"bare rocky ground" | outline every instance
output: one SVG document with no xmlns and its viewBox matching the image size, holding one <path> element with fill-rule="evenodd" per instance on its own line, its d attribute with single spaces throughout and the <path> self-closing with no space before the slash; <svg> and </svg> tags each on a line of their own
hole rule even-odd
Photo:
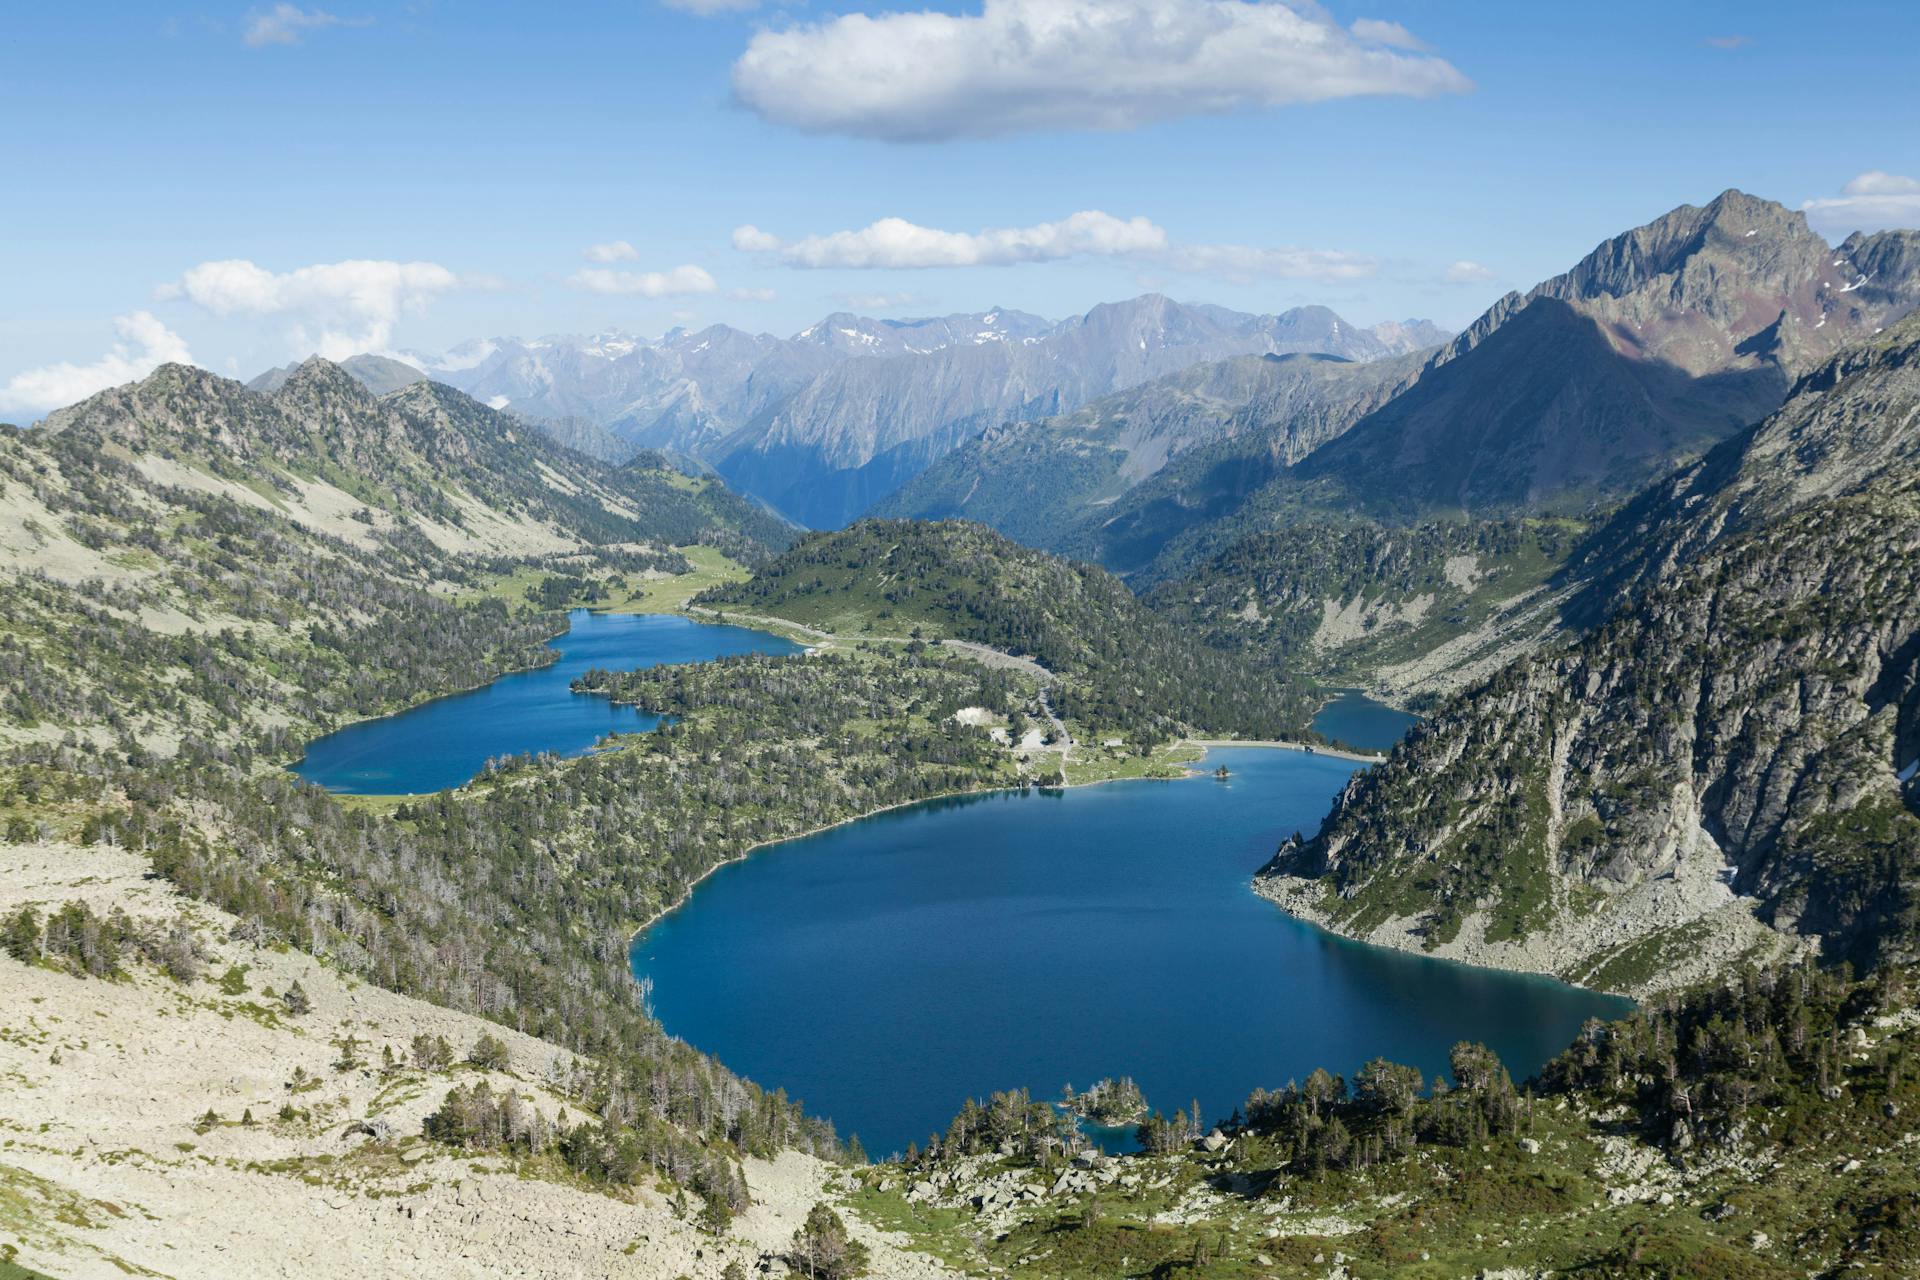
<svg viewBox="0 0 1920 1280">
<path fill-rule="evenodd" d="M 346 979 L 307 954 L 228 941 L 235 920 L 148 878 L 144 859 L 120 850 L 40 844 L 0 847 L 0 912 L 84 900 L 95 910 L 169 921 L 184 913 L 211 955 L 205 977 L 186 986 L 133 961 L 124 980 L 85 979 L 0 957 L 0 1244 L 11 1244 L 19 1263 L 57 1277 L 330 1277 L 629 1276 L 712 1280 L 736 1257 L 754 1274 L 786 1274 L 777 1255 L 816 1200 L 835 1198 L 844 1176 L 832 1166 L 796 1153 L 745 1165 L 754 1203 L 717 1242 L 675 1213 L 667 1186 L 635 1187 L 627 1197 L 523 1174 L 502 1156 L 469 1156 L 421 1137 L 422 1122 L 454 1083 L 487 1079 L 495 1089 L 516 1089 L 551 1118 L 568 1105 L 540 1083 L 562 1050 L 487 1022 Z M 509 1072 L 382 1070 L 384 1046 L 406 1060 L 413 1035 L 444 1035 L 462 1056 L 482 1033 L 493 1033 L 509 1047 Z M 903 1250 L 849 1215 L 849 1227 L 873 1249 L 875 1275 L 900 1278 L 946 1275 L 938 1264 Z M 276 996 L 298 980 L 312 1009 L 296 1019 Z M 228 994 L 217 980 L 233 965 L 246 965 L 244 994 Z M 356 1037 L 365 1067 L 337 1070 L 346 1036 Z M 346 1133 L 357 1120 L 384 1128 L 384 1141 Z M 288 1087 L 297 1069 L 319 1084 L 296 1093 Z M 302 1120 L 276 1119 L 285 1103 L 308 1113 Z M 221 1123 L 206 1129 L 197 1123 L 211 1108 Z"/>
<path fill-rule="evenodd" d="M 1736 896 L 1727 885 L 1715 852 L 1677 861 L 1670 874 L 1641 883 L 1585 914 L 1559 913 L 1551 925 L 1517 941 L 1488 941 L 1484 913 L 1470 914 L 1451 940 L 1429 947 L 1414 916 L 1391 918 L 1369 931 L 1356 930 L 1329 915 L 1323 904 L 1324 884 L 1291 876 L 1261 876 L 1253 882 L 1254 891 L 1300 919 L 1371 944 L 1509 971 L 1535 973 L 1593 986 L 1640 999 L 1704 982 L 1746 963 L 1785 963 L 1810 950 L 1810 943 L 1773 930 L 1754 916 L 1754 901 Z M 1666 944 L 1629 972 L 1607 973 L 1610 959 L 1667 939 Z"/>
</svg>

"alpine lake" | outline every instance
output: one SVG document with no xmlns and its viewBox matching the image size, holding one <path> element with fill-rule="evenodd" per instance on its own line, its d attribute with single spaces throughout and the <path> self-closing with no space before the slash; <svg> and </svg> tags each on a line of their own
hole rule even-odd
<svg viewBox="0 0 1920 1280">
<path fill-rule="evenodd" d="M 1589 1017 L 1621 1017 L 1630 1002 L 1535 977 L 1481 969 L 1353 943 L 1288 916 L 1250 891 L 1250 879 L 1288 833 L 1313 831 L 1358 764 L 1322 752 L 1216 747 L 1188 778 L 986 793 L 892 810 L 772 846 L 715 870 L 687 900 L 636 937 L 628 959 L 666 1029 L 769 1088 L 782 1088 L 881 1156 L 940 1132 L 964 1099 L 1023 1085 L 1045 1099 L 1109 1076 L 1131 1075 L 1155 1108 L 1227 1116 L 1255 1087 L 1276 1088 L 1319 1067 L 1346 1074 L 1381 1056 L 1439 1075 L 1458 1040 L 1492 1046 L 1520 1080 L 1566 1046 Z M 801 647 L 776 635 L 671 616 L 574 612 L 555 663 L 316 739 L 294 771 L 316 785 L 352 794 L 419 794 L 465 784 L 495 758 L 542 751 L 578 756 L 609 733 L 650 731 L 658 719 L 568 687 L 588 668 L 627 669 L 749 652 L 788 654 Z M 1384 750 L 1413 719 L 1347 690 L 1322 710 L 1315 729 L 1350 746 Z M 1110 1149 L 1131 1145 L 1128 1131 L 1096 1133 Z"/>
</svg>

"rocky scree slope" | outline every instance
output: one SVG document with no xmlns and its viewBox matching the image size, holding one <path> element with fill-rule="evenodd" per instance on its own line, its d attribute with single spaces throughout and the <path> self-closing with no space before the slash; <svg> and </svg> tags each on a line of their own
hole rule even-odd
<svg viewBox="0 0 1920 1280">
<path fill-rule="evenodd" d="M 166 365 L 140 382 L 113 389 L 49 416 L 39 431 L 87 441 L 130 459 L 150 479 L 211 492 L 287 513 L 313 529 L 368 548 L 421 534 L 442 552 L 509 555 L 565 552 L 596 545 L 649 544 L 656 548 L 704 540 L 735 549 L 785 540 L 780 523 L 712 482 L 690 484 L 674 473 L 642 468 L 615 468 L 560 446 L 520 419 L 495 411 L 444 385 L 420 380 L 378 399 L 344 368 L 316 358 L 300 366 L 268 395 L 188 366 Z"/>
</svg>

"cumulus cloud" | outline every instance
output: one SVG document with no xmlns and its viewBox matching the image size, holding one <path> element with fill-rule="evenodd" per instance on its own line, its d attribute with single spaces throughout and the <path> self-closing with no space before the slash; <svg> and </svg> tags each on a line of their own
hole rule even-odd
<svg viewBox="0 0 1920 1280">
<path fill-rule="evenodd" d="M 1471 82 L 1448 62 L 1417 50 L 1418 41 L 1400 25 L 1365 19 L 1344 30 L 1313 5 L 1243 0 L 986 0 L 979 14 L 924 12 L 855 13 L 755 35 L 732 69 L 734 98 L 771 122 L 809 131 L 900 141 L 930 141 L 1060 129 L 1120 130 L 1171 118 L 1370 95 L 1433 96 L 1470 90 Z"/>
<path fill-rule="evenodd" d="M 759 0 L 662 0 L 666 7 L 705 17 L 751 11 L 759 7 Z"/>
<path fill-rule="evenodd" d="M 1459 259 L 1450 264 L 1443 275 L 1447 283 L 1462 284 L 1491 282 L 1495 277 L 1494 271 L 1482 264 L 1473 260 Z"/>
<path fill-rule="evenodd" d="M 1174 243 L 1163 228 L 1143 217 L 1122 219 L 1097 210 L 1086 210 L 1058 221 L 1017 228 L 991 228 L 973 234 L 929 228 L 898 218 L 884 218 L 858 230 L 846 230 L 789 241 L 749 224 L 732 233 L 735 249 L 774 256 L 786 266 L 808 269 L 908 269 L 1001 266 L 1054 261 L 1081 256 L 1116 258 L 1155 264 L 1179 271 L 1238 279 L 1271 276 L 1313 279 L 1347 279 L 1371 274 L 1375 265 L 1370 258 L 1338 251 L 1229 245 L 1186 245 Z"/>
<path fill-rule="evenodd" d="M 1802 206 L 1811 224 L 1826 234 L 1842 235 L 1855 231 L 1872 231 L 1893 228 L 1920 228 L 1920 180 L 1871 169 L 1857 176 L 1844 185 L 1841 196 L 1808 200 Z"/>
<path fill-rule="evenodd" d="M 809 268 L 913 268 L 986 266 L 1054 260 L 1081 255 L 1113 256 L 1165 250 L 1166 232 L 1145 218 L 1120 219 L 1099 211 L 1081 211 L 1063 220 L 1022 228 L 989 229 L 975 234 L 927 228 L 897 217 L 883 218 L 860 230 L 845 230 L 788 242 L 748 224 L 733 233 L 733 246 L 744 251 L 777 254 L 786 265 Z"/>
<path fill-rule="evenodd" d="M 439 294 L 483 282 L 466 281 L 438 263 L 353 260 L 310 266 L 279 274 L 242 259 L 203 262 L 157 292 L 162 299 L 183 298 L 220 315 L 288 315 L 297 321 L 290 335 L 294 348 L 337 360 L 366 351 L 382 351 L 389 345 L 395 325 L 404 313 L 423 311 Z"/>
<path fill-rule="evenodd" d="M 77 402 L 107 388 L 143 378 L 164 362 L 193 363 L 186 342 L 148 311 L 139 311 L 114 318 L 113 324 L 120 338 L 105 355 L 90 364 L 57 363 L 15 374 L 0 390 L 0 408 L 16 411 L 42 412 Z"/>
<path fill-rule="evenodd" d="M 640 256 L 638 251 L 629 241 L 617 240 L 611 242 L 592 245 L 583 252 L 583 257 L 590 262 L 607 263 L 637 260 Z"/>
<path fill-rule="evenodd" d="M 242 38 L 247 47 L 260 48 L 272 45 L 292 45 L 300 43 L 307 33 L 335 26 L 362 26 L 370 24 L 371 19 L 348 19 L 320 9 L 304 10 L 290 3 L 279 3 L 269 10 L 251 12 Z"/>
<path fill-rule="evenodd" d="M 650 298 L 674 297 L 714 292 L 717 286 L 713 277 L 703 268 L 693 265 L 683 265 L 664 272 L 629 272 L 601 268 L 582 270 L 569 278 L 569 283 L 588 292 L 610 295 L 635 295 Z"/>
</svg>

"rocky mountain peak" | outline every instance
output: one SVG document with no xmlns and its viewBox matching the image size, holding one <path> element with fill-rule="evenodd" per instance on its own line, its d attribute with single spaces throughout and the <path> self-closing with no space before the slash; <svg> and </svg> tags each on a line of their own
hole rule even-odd
<svg viewBox="0 0 1920 1280">
<path fill-rule="evenodd" d="M 1702 207 L 1683 205 L 1644 225 L 1603 242 L 1569 272 L 1535 289 L 1534 296 L 1550 295 L 1568 300 L 1625 295 L 1676 276 L 1685 285 L 1689 263 L 1705 254 L 1738 262 L 1740 274 L 1788 279 L 1814 268 L 1829 248 L 1808 226 L 1804 214 L 1737 190 L 1728 190 Z M 1689 298 L 1682 292 L 1672 297 L 1673 304 L 1683 306 L 1712 298 Z"/>
<path fill-rule="evenodd" d="M 1702 206 L 1683 205 L 1599 245 L 1572 268 L 1525 293 L 1504 296 L 1436 359 L 1436 365 L 1464 356 L 1523 309 L 1544 298 L 1564 302 L 1599 325 L 1618 354 L 1633 360 L 1656 360 L 1694 377 L 1771 367 L 1781 371 L 1782 387 L 1852 340 L 1893 322 L 1920 301 L 1920 237 L 1900 232 L 1851 239 L 1837 250 L 1809 228 L 1804 213 L 1731 189 Z"/>
<path fill-rule="evenodd" d="M 188 364 L 166 363 L 139 381 L 111 388 L 45 417 L 40 429 L 50 432 L 72 431 L 91 432 L 102 440 L 114 440 L 136 450 L 157 444 L 169 448 L 171 440 L 194 437 L 213 438 L 233 449 L 245 451 L 262 435 L 259 421 L 267 407 L 237 382 Z"/>
<path fill-rule="evenodd" d="M 323 408 L 337 412 L 363 412 L 375 405 L 375 398 L 359 380 L 339 364 L 316 355 L 302 362 L 273 394 L 277 401 L 290 406 L 300 405 L 309 408 Z"/>
</svg>

